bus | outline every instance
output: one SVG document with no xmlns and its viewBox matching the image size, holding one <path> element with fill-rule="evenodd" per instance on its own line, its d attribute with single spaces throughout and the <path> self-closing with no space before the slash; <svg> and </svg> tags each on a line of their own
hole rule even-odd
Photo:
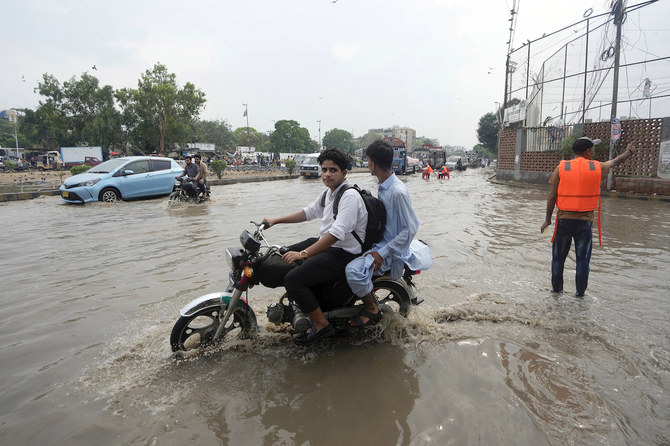
<svg viewBox="0 0 670 446">
<path fill-rule="evenodd" d="M 394 154 L 392 166 L 392 170 L 398 175 L 416 174 L 416 164 L 410 164 L 407 155 L 405 143 L 401 139 L 394 137 L 386 137 L 382 139 L 394 149 Z"/>
</svg>

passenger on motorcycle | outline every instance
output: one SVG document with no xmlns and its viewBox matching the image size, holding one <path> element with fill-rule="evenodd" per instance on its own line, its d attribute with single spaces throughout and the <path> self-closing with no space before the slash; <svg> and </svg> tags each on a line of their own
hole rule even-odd
<svg viewBox="0 0 670 446">
<path fill-rule="evenodd" d="M 426 270 L 432 265 L 430 250 L 424 242 L 412 241 L 418 230 L 419 222 L 412 208 L 411 199 L 404 183 L 398 179 L 391 169 L 393 160 L 393 149 L 388 143 L 378 140 L 369 145 L 366 151 L 370 173 L 378 178 L 378 198 L 384 205 L 386 212 L 386 224 L 382 240 L 374 245 L 371 250 L 347 265 L 346 270 L 347 281 L 354 294 L 362 299 L 364 305 L 357 317 L 350 320 L 350 326 L 362 327 L 380 320 L 380 310 L 372 296 L 373 287 L 372 282 L 373 276 L 390 272 L 391 279 L 397 279 L 401 277 L 406 263 L 412 270 Z"/>
<path fill-rule="evenodd" d="M 197 153 L 194 157 L 194 162 L 199 168 L 199 174 L 196 179 L 198 188 L 201 194 L 200 200 L 202 200 L 206 198 L 208 170 L 207 164 L 203 161 L 201 161 L 201 155 Z"/>
<path fill-rule="evenodd" d="M 280 223 L 296 223 L 321 218 L 320 238 L 311 238 L 290 246 L 288 251 L 282 257 L 285 262 L 292 264 L 300 260 L 304 261 L 286 274 L 284 281 L 284 286 L 290 299 L 294 301 L 300 309 L 309 315 L 314 325 L 303 335 L 296 337 L 295 342 L 299 345 L 307 345 L 334 334 L 335 330 L 324 316 L 320 303 L 310 288 L 343 275 L 347 264 L 361 254 L 361 245 L 352 234 L 354 230 L 361 240 L 365 239 L 367 220 L 367 211 L 359 193 L 353 189 L 346 190 L 339 201 L 337 218 L 334 219 L 333 206 L 338 190 L 348 184 L 346 177 L 349 161 L 344 153 L 336 149 L 327 149 L 319 155 L 318 160 L 321 167 L 321 179 L 327 187 L 325 206 L 321 205 L 322 193 L 309 205 L 300 211 L 286 216 L 272 219 L 264 219 L 270 227 Z"/>
<path fill-rule="evenodd" d="M 193 163 L 190 155 L 188 155 L 184 158 L 186 164 L 182 174 L 175 177 L 176 179 L 186 176 L 189 178 L 195 179 L 199 175 L 200 171 L 199 166 L 195 163 Z"/>
</svg>

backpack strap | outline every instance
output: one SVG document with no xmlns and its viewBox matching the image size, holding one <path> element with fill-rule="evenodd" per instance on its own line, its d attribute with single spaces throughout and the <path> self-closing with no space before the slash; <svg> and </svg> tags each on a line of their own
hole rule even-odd
<svg viewBox="0 0 670 446">
<path fill-rule="evenodd" d="M 360 188 L 356 185 L 350 186 L 352 185 L 346 185 L 339 189 L 334 199 L 333 208 L 333 219 L 336 220 L 338 212 L 338 208 L 340 200 L 342 196 L 347 190 L 351 189 L 355 189 L 360 192 Z M 363 242 L 354 229 L 351 233 L 361 246 L 363 245 Z M 321 206 L 325 208 L 326 195 L 328 191 L 326 190 L 323 194 L 321 200 Z"/>
</svg>

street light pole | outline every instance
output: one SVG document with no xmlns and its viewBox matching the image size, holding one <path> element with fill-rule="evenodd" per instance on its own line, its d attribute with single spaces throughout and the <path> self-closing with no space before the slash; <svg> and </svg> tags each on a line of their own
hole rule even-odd
<svg viewBox="0 0 670 446">
<path fill-rule="evenodd" d="M 247 142 L 247 150 L 250 150 L 250 145 L 249 128 L 248 109 L 248 104 L 241 104 L 246 107 L 245 108 L 244 117 L 246 117 L 246 122 Z"/>
<path fill-rule="evenodd" d="M 316 121 L 318 122 L 319 126 L 318 130 L 319 136 L 319 148 L 320 152 L 322 148 L 321 139 L 321 120 Z"/>
</svg>

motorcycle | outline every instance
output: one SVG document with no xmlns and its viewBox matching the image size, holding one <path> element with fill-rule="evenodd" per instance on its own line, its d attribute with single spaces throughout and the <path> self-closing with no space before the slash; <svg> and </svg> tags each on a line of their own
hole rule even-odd
<svg viewBox="0 0 670 446">
<path fill-rule="evenodd" d="M 227 248 L 226 260 L 231 270 L 229 274 L 229 284 L 226 291 L 207 294 L 193 300 L 181 309 L 179 318 L 172 329 L 170 340 L 172 350 L 176 355 L 199 350 L 217 344 L 252 338 L 259 330 L 256 315 L 243 294 L 248 297 L 248 290 L 259 284 L 271 288 L 282 287 L 285 274 L 293 267 L 280 258 L 289 249 L 275 245 L 270 245 L 263 234 L 266 222 L 252 223 L 257 229 L 252 233 L 245 229 L 240 236 L 241 248 Z M 391 279 L 387 276 L 378 277 L 373 282 L 373 296 L 383 314 L 396 312 L 406 318 L 412 305 L 418 305 L 424 301 L 414 293 L 413 275 L 420 273 L 406 268 L 401 279 Z M 348 321 L 357 315 L 362 306 L 347 284 L 346 276 L 341 277 L 312 288 L 320 302 L 341 302 L 341 298 L 333 300 L 333 296 L 348 296 L 344 304 L 337 307 L 322 306 L 323 314 L 339 333 L 358 329 L 350 326 Z M 268 321 L 278 326 L 288 324 L 295 335 L 303 334 L 313 325 L 311 320 L 285 293 L 278 301 L 267 307 Z"/>
<path fill-rule="evenodd" d="M 199 203 L 208 200 L 210 196 L 210 187 L 207 183 L 205 197 L 199 201 L 199 189 L 193 178 L 187 177 L 179 177 L 175 179 L 173 191 L 169 197 L 169 201 L 177 201 L 193 203 Z"/>
</svg>

